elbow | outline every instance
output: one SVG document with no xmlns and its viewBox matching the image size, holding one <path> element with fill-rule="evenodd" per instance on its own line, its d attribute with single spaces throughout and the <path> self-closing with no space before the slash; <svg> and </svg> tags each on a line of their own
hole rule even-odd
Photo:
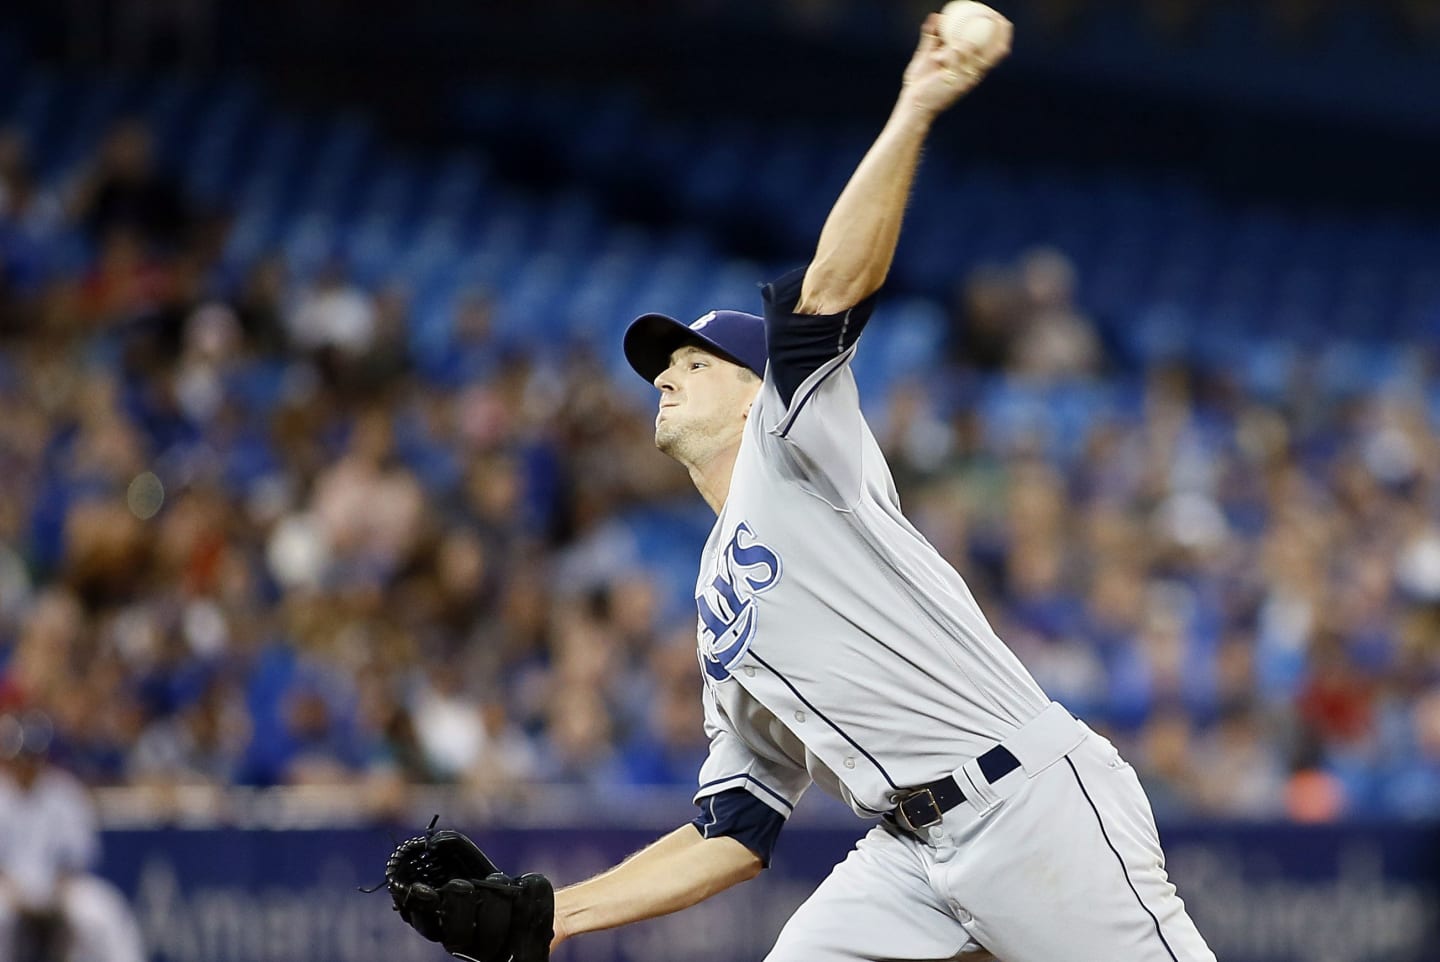
<svg viewBox="0 0 1440 962">
<path fill-rule="evenodd" d="M 743 854 L 726 854 L 723 864 L 714 866 L 705 876 L 706 880 L 702 886 L 700 898 L 708 898 L 720 892 L 753 879 L 760 875 L 765 866 L 761 856 L 748 849 L 743 849 Z M 726 839 L 738 848 L 743 847 L 733 839 Z"/>
<path fill-rule="evenodd" d="M 725 887 L 748 881 L 760 875 L 766 864 L 766 857 L 739 840 L 727 837 L 726 841 L 728 850 L 725 867 L 722 873 Z"/>
<path fill-rule="evenodd" d="M 742 864 L 737 872 L 736 883 L 749 881 L 759 876 L 765 867 L 760 857 L 752 852 L 750 859 Z"/>
<path fill-rule="evenodd" d="M 796 307 L 796 314 L 831 315 L 840 313 L 854 307 L 879 288 L 884 280 L 884 274 L 874 278 L 869 273 L 853 274 L 843 274 L 818 262 L 808 269 L 803 282 L 800 300 Z"/>
</svg>

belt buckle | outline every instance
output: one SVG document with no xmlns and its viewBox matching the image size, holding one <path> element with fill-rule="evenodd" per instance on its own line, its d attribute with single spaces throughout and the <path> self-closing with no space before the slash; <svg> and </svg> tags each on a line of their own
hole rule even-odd
<svg viewBox="0 0 1440 962">
<path fill-rule="evenodd" d="M 943 818 L 943 813 L 936 800 L 933 790 L 927 787 L 917 790 L 900 800 L 896 807 L 896 819 L 904 827 L 912 833 L 939 823 Z M 905 808 L 908 803 L 923 798 L 934 816 L 922 822 L 917 823 L 912 821 Z"/>
</svg>

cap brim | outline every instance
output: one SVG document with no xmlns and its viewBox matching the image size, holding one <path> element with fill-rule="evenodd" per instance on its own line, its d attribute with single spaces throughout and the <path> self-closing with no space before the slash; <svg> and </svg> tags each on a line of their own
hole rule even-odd
<svg viewBox="0 0 1440 962">
<path fill-rule="evenodd" d="M 679 348 L 688 345 L 697 346 L 726 360 L 743 367 L 747 365 L 714 342 L 675 319 L 661 314 L 646 314 L 635 319 L 628 327 L 623 339 L 623 348 L 627 360 L 635 371 L 648 382 L 652 382 L 669 367 L 671 355 Z"/>
</svg>

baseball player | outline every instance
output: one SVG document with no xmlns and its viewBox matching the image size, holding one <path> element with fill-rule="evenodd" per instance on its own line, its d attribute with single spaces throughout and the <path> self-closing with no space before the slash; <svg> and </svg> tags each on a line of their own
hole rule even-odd
<svg viewBox="0 0 1440 962">
<path fill-rule="evenodd" d="M 860 409 L 850 364 L 891 261 L 918 156 L 933 119 L 964 95 L 1009 48 L 1009 24 L 984 48 L 944 46 L 934 14 L 927 20 L 891 117 L 836 202 L 824 226 L 811 264 L 764 287 L 764 317 L 717 310 L 688 325 L 653 313 L 635 320 L 624 336 L 627 359 L 661 391 L 655 443 L 684 466 L 718 517 L 704 550 L 695 592 L 709 755 L 700 772 L 696 819 L 601 875 L 556 893 L 553 942 L 684 908 L 756 874 L 766 865 L 786 819 L 812 781 L 876 824 L 788 922 L 768 958 L 772 962 L 996 958 L 1010 962 L 1198 962 L 1215 960 L 1167 878 L 1151 810 L 1135 774 L 1110 743 L 1051 701 L 990 627 L 965 584 L 903 516 L 887 465 Z"/>
<path fill-rule="evenodd" d="M 110 962 L 144 962 L 143 936 L 128 904 L 116 886 L 90 872 L 101 848 L 94 805 L 77 778 L 48 761 L 52 727 L 47 717 L 29 712 L 24 716 L 0 715 L 0 962 L 88 962 L 104 958 Z"/>
</svg>

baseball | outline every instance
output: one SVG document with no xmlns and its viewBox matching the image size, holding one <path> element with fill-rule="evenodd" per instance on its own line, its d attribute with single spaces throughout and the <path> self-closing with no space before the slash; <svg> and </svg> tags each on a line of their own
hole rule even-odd
<svg viewBox="0 0 1440 962">
<path fill-rule="evenodd" d="M 941 9 L 940 35 L 945 44 L 954 49 L 984 50 L 994 36 L 998 26 L 998 14 L 985 4 L 971 0 L 952 0 Z"/>
</svg>

